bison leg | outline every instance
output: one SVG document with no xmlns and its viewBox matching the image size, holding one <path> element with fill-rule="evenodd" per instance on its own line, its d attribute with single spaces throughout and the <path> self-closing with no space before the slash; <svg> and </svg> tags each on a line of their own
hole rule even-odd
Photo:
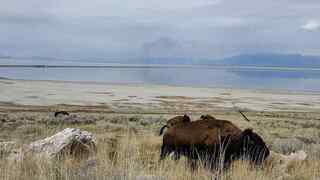
<svg viewBox="0 0 320 180">
<path fill-rule="evenodd" d="M 174 152 L 173 159 L 176 161 L 180 159 L 180 153 L 178 152 Z"/>
<path fill-rule="evenodd" d="M 173 150 L 173 149 L 167 146 L 163 145 L 162 144 L 160 156 L 160 160 L 162 160 L 166 158 Z"/>
<path fill-rule="evenodd" d="M 197 159 L 191 159 L 189 158 L 188 160 L 190 167 L 192 171 L 195 171 L 197 167 Z"/>
</svg>

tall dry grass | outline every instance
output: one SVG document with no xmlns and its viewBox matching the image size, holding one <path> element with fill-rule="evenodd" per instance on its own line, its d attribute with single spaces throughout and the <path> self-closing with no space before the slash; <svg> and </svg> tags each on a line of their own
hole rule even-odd
<svg viewBox="0 0 320 180">
<path fill-rule="evenodd" d="M 159 163 L 159 152 L 161 144 L 161 137 L 151 134 L 152 133 L 141 135 L 129 130 L 122 131 L 112 134 L 105 133 L 97 134 L 98 142 L 98 151 L 96 155 L 88 160 L 79 160 L 68 157 L 58 160 L 52 160 L 50 161 L 29 156 L 24 157 L 21 161 L 10 161 L 3 158 L 0 161 L 0 179 L 7 180 L 58 180 L 62 179 L 75 180 L 105 180 L 162 180 L 166 179 L 175 180 L 211 180 L 215 179 L 228 180 L 275 180 L 279 179 L 288 180 L 315 180 L 320 178 L 320 161 L 313 159 L 300 162 L 293 162 L 284 170 L 275 165 L 273 162 L 268 162 L 261 168 L 252 167 L 247 161 L 238 161 L 234 162 L 229 170 L 221 171 L 210 171 L 200 165 L 192 172 L 185 157 L 178 161 L 174 161 L 169 158 Z"/>
</svg>

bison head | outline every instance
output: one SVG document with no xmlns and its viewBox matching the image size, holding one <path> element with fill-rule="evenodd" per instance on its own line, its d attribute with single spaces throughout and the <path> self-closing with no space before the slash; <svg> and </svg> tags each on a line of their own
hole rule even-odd
<svg viewBox="0 0 320 180">
<path fill-rule="evenodd" d="M 252 129 L 247 129 L 243 131 L 240 136 L 240 155 L 249 160 L 250 160 L 258 165 L 262 163 L 269 155 L 270 153 L 268 148 L 263 140 L 259 135 L 252 131 Z"/>
<path fill-rule="evenodd" d="M 167 122 L 167 126 L 170 127 L 174 126 L 178 124 L 181 124 L 187 122 L 191 122 L 191 120 L 189 116 L 187 115 L 183 115 L 185 116 L 177 116 L 168 120 Z"/>
<path fill-rule="evenodd" d="M 185 116 L 177 116 L 168 120 L 166 125 L 163 126 L 160 130 L 160 135 L 162 135 L 165 128 L 169 128 L 174 126 L 177 125 L 189 122 L 191 122 L 191 120 L 189 116 L 187 115 L 183 115 Z"/>
</svg>

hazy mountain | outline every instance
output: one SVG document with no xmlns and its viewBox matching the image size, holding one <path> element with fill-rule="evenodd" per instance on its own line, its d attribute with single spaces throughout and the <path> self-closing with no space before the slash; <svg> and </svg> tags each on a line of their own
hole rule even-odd
<svg viewBox="0 0 320 180">
<path fill-rule="evenodd" d="M 320 67 L 320 57 L 318 56 L 306 56 L 298 54 L 252 54 L 250 55 L 243 55 L 235 56 L 217 61 L 217 64 L 222 65 L 248 66 L 263 66 L 282 67 L 310 67 L 308 68 L 315 67 Z"/>
<path fill-rule="evenodd" d="M 320 67 L 320 56 L 306 56 L 298 54 L 246 54 L 242 55 L 234 56 L 226 58 L 220 59 L 213 60 L 215 59 L 205 60 L 207 59 L 200 60 L 181 58 L 160 58 L 144 59 L 142 62 L 145 64 L 180 64 L 203 65 L 210 65 L 243 66 L 260 66 L 283 67 Z"/>
</svg>

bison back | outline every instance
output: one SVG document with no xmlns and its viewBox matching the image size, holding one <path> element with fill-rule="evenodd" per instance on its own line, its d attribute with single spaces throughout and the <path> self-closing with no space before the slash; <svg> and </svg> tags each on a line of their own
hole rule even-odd
<svg viewBox="0 0 320 180">
<path fill-rule="evenodd" d="M 218 143 L 221 139 L 221 137 L 232 136 L 236 136 L 240 134 L 241 130 L 230 122 L 223 120 L 200 120 L 179 126 L 173 127 L 167 131 L 165 136 L 170 139 L 169 142 L 178 145 L 184 144 L 185 145 L 192 145 L 199 144 L 210 145 Z"/>
</svg>

